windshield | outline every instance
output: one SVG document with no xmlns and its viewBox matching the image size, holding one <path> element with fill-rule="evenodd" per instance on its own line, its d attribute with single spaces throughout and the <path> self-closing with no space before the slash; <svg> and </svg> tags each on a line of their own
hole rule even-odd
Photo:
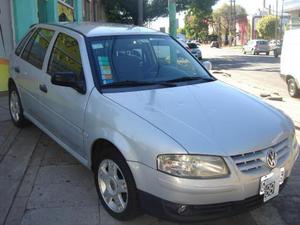
<svg viewBox="0 0 300 225">
<path fill-rule="evenodd" d="M 156 82 L 178 82 L 195 80 L 199 79 L 202 82 L 206 82 L 214 79 L 205 70 L 196 59 L 192 56 L 180 45 L 169 36 L 155 36 L 151 35 L 145 36 L 131 35 L 133 36 L 118 36 L 106 38 L 101 37 L 97 38 L 92 38 L 90 41 L 95 67 L 96 65 L 97 76 L 103 87 L 113 87 L 113 84 L 118 84 L 120 83 L 130 85 L 131 83 L 138 84 L 152 84 Z"/>
</svg>

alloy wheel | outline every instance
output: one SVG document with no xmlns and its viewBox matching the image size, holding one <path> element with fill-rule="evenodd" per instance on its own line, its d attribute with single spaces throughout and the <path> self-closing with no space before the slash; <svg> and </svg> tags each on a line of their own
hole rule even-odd
<svg viewBox="0 0 300 225">
<path fill-rule="evenodd" d="M 21 112 L 19 102 L 18 95 L 15 90 L 13 90 L 10 95 L 10 102 L 9 107 L 10 105 L 10 111 L 12 116 L 14 120 L 14 121 L 18 122 L 20 119 L 20 114 Z"/>
<path fill-rule="evenodd" d="M 113 161 L 109 159 L 104 159 L 100 164 L 98 171 L 98 183 L 101 195 L 104 201 L 109 208 L 116 213 L 121 213 L 126 209 L 128 201 L 128 191 L 126 181 L 124 176 L 121 170 L 117 164 Z"/>
</svg>

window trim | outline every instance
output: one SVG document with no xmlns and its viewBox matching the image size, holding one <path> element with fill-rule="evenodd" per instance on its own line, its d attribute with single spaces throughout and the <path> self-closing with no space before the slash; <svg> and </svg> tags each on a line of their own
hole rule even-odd
<svg viewBox="0 0 300 225">
<path fill-rule="evenodd" d="M 36 31 L 36 29 L 38 28 L 34 27 L 30 29 L 18 44 L 14 52 L 16 56 L 20 57 L 21 59 L 21 56 L 23 52 L 23 51 L 27 45 L 28 42 L 32 36 Z M 16 52 L 18 48 L 19 48 L 23 41 L 24 41 L 24 44 L 19 53 L 18 55 L 17 52 Z"/>
</svg>

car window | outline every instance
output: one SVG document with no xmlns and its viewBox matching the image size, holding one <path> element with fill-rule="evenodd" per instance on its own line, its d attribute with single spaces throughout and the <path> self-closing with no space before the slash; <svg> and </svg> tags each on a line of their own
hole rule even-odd
<svg viewBox="0 0 300 225">
<path fill-rule="evenodd" d="M 118 83 L 126 81 L 145 82 L 159 82 L 168 81 L 184 77 L 193 77 L 201 79 L 210 79 L 210 75 L 205 71 L 198 61 L 191 56 L 186 49 L 185 49 L 170 37 L 160 36 L 129 36 L 109 38 L 95 38 L 90 42 L 94 59 L 94 64 L 100 80 L 104 85 L 114 83 Z"/>
<path fill-rule="evenodd" d="M 30 39 L 25 48 L 23 52 L 21 57 L 28 62 L 40 69 L 42 69 L 44 58 L 48 47 L 51 40 L 53 36 L 54 32 L 53 30 L 39 28 L 33 35 Z"/>
<path fill-rule="evenodd" d="M 19 56 L 22 50 L 30 37 L 33 33 L 35 29 L 31 29 L 21 41 L 18 45 L 15 51 L 15 53 L 18 57 Z"/>
<path fill-rule="evenodd" d="M 60 33 L 57 38 L 54 45 L 49 62 L 47 73 L 51 75 L 60 72 L 72 72 L 76 74 L 78 80 L 83 80 L 84 78 L 82 63 L 80 53 L 79 45 L 76 39 L 70 36 L 63 33 Z"/>
</svg>

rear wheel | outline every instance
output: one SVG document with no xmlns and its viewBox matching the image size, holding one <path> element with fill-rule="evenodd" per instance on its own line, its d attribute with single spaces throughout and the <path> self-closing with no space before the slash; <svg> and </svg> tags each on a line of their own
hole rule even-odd
<svg viewBox="0 0 300 225">
<path fill-rule="evenodd" d="M 109 147 L 106 151 L 98 156 L 96 160 L 96 165 L 94 170 L 95 176 L 96 186 L 98 193 L 100 199 L 103 206 L 110 215 L 119 220 L 123 220 L 123 221 L 132 219 L 136 217 L 140 214 L 138 198 L 138 194 L 134 179 L 128 166 L 125 160 L 119 152 L 113 147 Z"/>
<path fill-rule="evenodd" d="M 246 54 L 246 53 L 245 49 L 242 49 L 242 53 L 245 54 Z"/>
<path fill-rule="evenodd" d="M 23 109 L 19 94 L 17 89 L 15 85 L 13 84 L 11 84 L 9 88 L 9 110 L 11 117 L 11 119 L 16 126 L 20 128 L 24 127 L 29 124 L 29 121 L 25 119 L 23 112 Z"/>
<path fill-rule="evenodd" d="M 277 50 L 274 50 L 274 56 L 276 59 L 279 55 Z"/>
<path fill-rule="evenodd" d="M 287 82 L 289 95 L 292 97 L 298 97 L 300 96 L 300 92 L 299 88 L 298 88 L 295 80 L 293 79 L 295 78 L 289 78 Z"/>
<path fill-rule="evenodd" d="M 254 49 L 252 49 L 251 53 L 253 54 L 251 55 L 256 55 L 256 53 Z"/>
<path fill-rule="evenodd" d="M 269 55 L 269 52 L 266 52 L 266 55 Z"/>
</svg>

